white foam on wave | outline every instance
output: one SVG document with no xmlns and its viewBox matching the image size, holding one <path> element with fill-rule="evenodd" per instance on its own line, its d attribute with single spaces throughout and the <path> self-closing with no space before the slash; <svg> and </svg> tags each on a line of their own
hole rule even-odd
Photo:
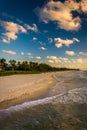
<svg viewBox="0 0 87 130">
<path fill-rule="evenodd" d="M 54 103 L 56 101 L 61 103 L 65 103 L 69 101 L 69 98 L 71 102 L 86 103 L 87 103 L 87 99 L 86 101 L 87 97 L 87 89 L 85 86 L 84 88 L 80 88 L 71 90 L 66 92 L 67 93 L 63 93 L 55 96 L 49 97 L 45 97 L 47 98 L 31 101 L 27 102 L 14 106 L 12 106 L 6 109 L 0 110 L 0 115 L 2 116 L 1 112 L 2 113 L 12 113 L 10 112 L 14 113 L 13 112 L 21 111 L 25 109 L 30 108 L 35 106 L 40 105 L 51 103 L 53 102 Z"/>
<path fill-rule="evenodd" d="M 10 112 L 11 113 L 24 110 L 25 109 L 30 108 L 35 106 L 40 105 L 51 103 L 54 101 L 56 101 L 54 100 L 58 97 L 60 97 L 64 94 L 59 94 L 61 95 L 58 95 L 50 97 L 45 97 L 47 98 L 37 100 L 26 102 L 23 103 L 15 106 L 12 106 L 6 109 L 0 110 L 0 114 L 1 116 L 2 114 L 1 113 L 9 113 Z"/>
<path fill-rule="evenodd" d="M 2 118 L 2 115 L 5 114 L 14 113 L 18 111 L 22 111 L 28 108 L 34 107 L 34 106 L 46 104 L 50 103 L 54 103 L 56 101 L 62 103 L 67 103 L 68 101 L 80 103 L 87 103 L 87 99 L 86 101 L 87 97 L 87 87 L 82 87 L 84 88 L 78 88 L 66 91 L 66 92 L 53 96 L 44 98 L 45 99 L 40 99 L 32 101 L 25 102 L 21 104 L 14 106 L 12 106 L 6 109 L 0 110 L 0 118 Z M 61 88 L 61 84 L 65 81 L 62 81 L 58 83 L 55 85 L 59 85 Z M 57 79 L 56 74 L 54 77 Z"/>
<path fill-rule="evenodd" d="M 82 78 L 87 80 L 86 74 L 87 72 L 85 71 L 81 71 L 80 76 Z"/>
</svg>

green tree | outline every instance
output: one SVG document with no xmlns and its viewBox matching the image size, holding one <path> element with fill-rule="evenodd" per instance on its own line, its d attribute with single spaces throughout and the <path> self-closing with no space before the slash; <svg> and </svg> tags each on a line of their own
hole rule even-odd
<svg viewBox="0 0 87 130">
<path fill-rule="evenodd" d="M 46 72 L 46 71 L 50 71 L 51 70 L 51 66 L 47 65 L 47 64 L 42 63 L 40 64 L 39 65 L 39 71 Z"/>
<path fill-rule="evenodd" d="M 14 70 L 16 69 L 16 61 L 14 60 L 10 60 L 9 62 L 13 71 Z"/>
<path fill-rule="evenodd" d="M 30 69 L 31 71 L 35 71 L 36 70 L 37 72 L 38 68 L 38 63 L 36 62 L 32 62 L 28 63 L 30 64 Z"/>
<path fill-rule="evenodd" d="M 7 66 L 6 59 L 2 58 L 1 60 L 0 58 L 0 65 L 2 70 L 5 70 L 6 66 Z"/>
<path fill-rule="evenodd" d="M 26 71 L 29 70 L 29 66 L 28 61 L 24 61 L 22 64 L 22 69 Z"/>
<path fill-rule="evenodd" d="M 18 61 L 17 64 L 17 70 L 22 70 L 22 65 L 20 61 Z"/>
</svg>

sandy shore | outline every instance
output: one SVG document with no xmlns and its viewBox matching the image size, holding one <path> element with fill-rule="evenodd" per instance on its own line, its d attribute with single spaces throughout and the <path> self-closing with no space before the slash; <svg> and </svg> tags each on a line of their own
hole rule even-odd
<svg viewBox="0 0 87 130">
<path fill-rule="evenodd" d="M 0 77 L 0 109 L 3 109 L 8 107 L 14 105 L 21 103 L 25 101 L 33 100 L 33 99 L 37 98 L 43 94 L 51 87 L 55 85 L 57 81 L 56 82 L 56 78 L 55 80 L 53 76 L 55 74 L 53 73 L 44 73 L 42 74 L 34 74 L 22 75 L 18 75 L 8 76 Z"/>
</svg>

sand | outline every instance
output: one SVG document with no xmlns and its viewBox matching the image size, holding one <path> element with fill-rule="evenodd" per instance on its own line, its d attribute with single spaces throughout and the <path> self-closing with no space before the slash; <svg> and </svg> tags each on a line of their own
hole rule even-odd
<svg viewBox="0 0 87 130">
<path fill-rule="evenodd" d="M 34 74 L 20 75 L 16 75 L 0 77 L 0 109 L 8 108 L 8 107 L 22 103 L 26 101 L 30 101 L 31 100 L 36 99 L 46 92 L 49 88 L 55 85 L 57 81 L 55 81 L 57 80 L 53 77 L 54 73 L 43 73 L 41 74 Z"/>
</svg>

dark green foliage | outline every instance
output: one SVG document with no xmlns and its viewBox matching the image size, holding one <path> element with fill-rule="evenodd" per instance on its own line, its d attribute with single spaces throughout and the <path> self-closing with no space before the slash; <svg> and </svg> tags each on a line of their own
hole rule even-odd
<svg viewBox="0 0 87 130">
<path fill-rule="evenodd" d="M 37 62 L 31 62 L 29 63 L 30 65 L 30 69 L 31 71 L 36 70 L 38 71 L 38 66 L 39 66 Z"/>
<path fill-rule="evenodd" d="M 4 71 L 7 65 L 6 61 L 7 60 L 3 58 L 1 59 L 0 60 L 0 66 L 3 71 Z"/>
<path fill-rule="evenodd" d="M 0 76 L 5 75 L 17 74 L 21 74 L 24 73 L 22 74 L 26 73 L 24 74 L 31 73 L 35 73 L 46 72 L 59 71 L 74 70 L 76 69 L 61 68 L 59 68 L 53 67 L 44 63 L 37 64 L 39 63 L 35 62 L 29 61 L 31 62 L 26 61 L 20 62 L 21 61 L 16 62 L 15 60 L 10 60 L 9 63 L 6 63 L 6 59 L 2 58 L 1 60 L 0 58 Z"/>
<path fill-rule="evenodd" d="M 43 72 L 50 71 L 52 67 L 46 64 L 42 63 L 40 64 L 39 65 L 39 71 Z"/>
<path fill-rule="evenodd" d="M 11 60 L 9 61 L 10 65 L 10 68 L 13 70 L 17 69 L 16 68 L 16 61 L 15 60 Z"/>
</svg>

